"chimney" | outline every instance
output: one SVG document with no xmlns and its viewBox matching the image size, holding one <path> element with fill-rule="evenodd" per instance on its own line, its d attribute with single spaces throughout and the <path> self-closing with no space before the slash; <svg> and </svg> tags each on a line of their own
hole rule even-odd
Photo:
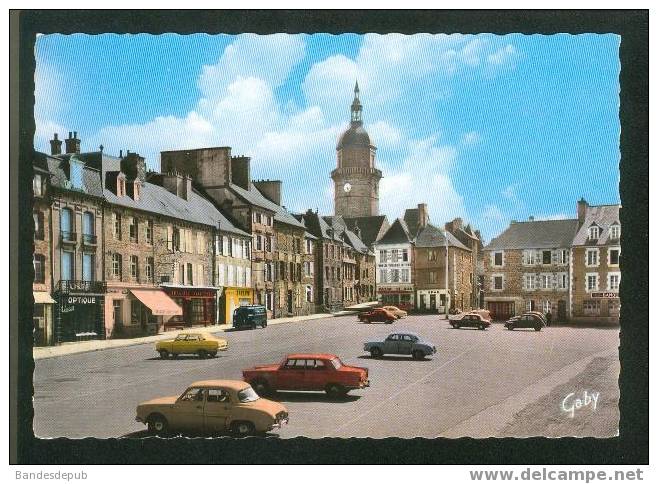
<svg viewBox="0 0 658 484">
<path fill-rule="evenodd" d="M 585 199 L 582 196 L 581 198 L 577 203 L 577 213 L 579 226 L 580 226 L 584 223 L 587 212 L 587 209 L 589 206 Z"/>
<path fill-rule="evenodd" d="M 175 195 L 179 197 L 179 188 L 182 181 L 182 177 L 179 173 L 173 172 L 169 172 L 162 175 L 162 185 L 166 190 Z"/>
<path fill-rule="evenodd" d="M 281 205 L 281 201 L 282 181 L 278 180 L 259 180 L 254 182 L 254 184 L 259 191 L 269 200 L 277 205 Z"/>
<path fill-rule="evenodd" d="M 62 141 L 58 139 L 58 134 L 56 133 L 55 132 L 52 140 L 50 140 L 51 150 L 51 155 L 60 155 L 61 153 L 61 149 Z"/>
<path fill-rule="evenodd" d="M 251 181 L 250 174 L 250 158 L 243 156 L 235 156 L 231 158 L 231 182 L 236 185 L 246 190 L 249 190 Z"/>
<path fill-rule="evenodd" d="M 65 141 L 66 154 L 76 154 L 80 153 L 80 141 L 77 136 L 77 132 L 69 132 L 69 137 Z"/>
<path fill-rule="evenodd" d="M 120 164 L 122 172 L 126 174 L 128 180 L 132 180 L 139 179 L 140 181 L 144 181 L 146 176 L 146 169 L 145 158 L 134 152 L 128 152 L 127 156 L 122 158 Z"/>
<path fill-rule="evenodd" d="M 429 220 L 429 218 L 427 210 L 427 204 L 425 203 L 419 203 L 418 206 L 418 226 L 420 227 L 424 227 L 428 224 Z"/>
</svg>

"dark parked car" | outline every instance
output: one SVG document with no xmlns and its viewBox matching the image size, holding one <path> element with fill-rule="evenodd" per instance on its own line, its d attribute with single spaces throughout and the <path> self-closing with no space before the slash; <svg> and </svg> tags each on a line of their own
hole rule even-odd
<svg viewBox="0 0 658 484">
<path fill-rule="evenodd" d="M 513 330 L 519 328 L 528 328 L 535 329 L 535 331 L 541 331 L 542 328 L 546 326 L 546 321 L 544 317 L 539 313 L 532 312 L 528 312 L 519 316 L 515 316 L 511 318 L 506 322 L 504 326 L 509 330 Z"/>
<path fill-rule="evenodd" d="M 384 341 L 372 342 L 368 342 L 364 344 L 364 351 L 370 352 L 372 358 L 378 358 L 385 354 L 396 354 L 411 355 L 415 359 L 422 359 L 429 355 L 436 353 L 436 347 L 430 343 L 422 340 L 417 334 L 405 332 L 407 333 L 395 333 L 388 335 Z"/>
<path fill-rule="evenodd" d="M 358 316 L 358 320 L 366 323 L 379 322 L 384 322 L 390 324 L 394 322 L 397 318 L 394 314 L 383 308 L 375 308 L 375 309 L 365 312 L 360 313 Z"/>
<path fill-rule="evenodd" d="M 454 320 L 450 320 L 450 324 L 456 329 L 459 329 L 461 327 L 474 327 L 484 331 L 487 328 L 491 325 L 490 321 L 480 314 L 476 313 L 468 313 L 459 319 Z"/>
<path fill-rule="evenodd" d="M 248 328 L 255 329 L 258 325 L 262 328 L 267 327 L 267 312 L 265 307 L 260 305 L 245 305 L 235 309 L 233 315 L 233 328 Z"/>
</svg>

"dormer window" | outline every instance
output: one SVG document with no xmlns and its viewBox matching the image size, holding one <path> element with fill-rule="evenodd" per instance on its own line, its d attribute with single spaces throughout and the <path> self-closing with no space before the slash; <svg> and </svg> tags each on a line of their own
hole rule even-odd
<svg viewBox="0 0 658 484">
<path fill-rule="evenodd" d="M 600 235 L 600 229 L 598 226 L 594 225 L 589 228 L 588 232 L 588 236 L 589 240 L 595 240 L 599 239 Z"/>
<path fill-rule="evenodd" d="M 136 201 L 139 200 L 140 196 L 140 189 L 141 185 L 139 181 L 135 180 L 134 183 L 133 199 Z"/>
<path fill-rule="evenodd" d="M 116 193 L 118 197 L 121 197 L 126 195 L 126 187 L 125 178 L 120 176 L 121 177 L 117 177 L 117 184 Z"/>
<path fill-rule="evenodd" d="M 610 238 L 613 239 L 619 239 L 620 237 L 620 229 L 621 229 L 619 224 L 615 224 L 610 227 Z"/>
<path fill-rule="evenodd" d="M 72 188 L 80 190 L 84 190 L 83 173 L 83 163 L 78 160 L 74 157 L 69 160 L 70 166 L 70 181 Z"/>
<path fill-rule="evenodd" d="M 43 183 L 42 176 L 39 174 L 35 174 L 33 180 L 33 192 L 34 196 L 42 196 L 43 194 Z"/>
</svg>

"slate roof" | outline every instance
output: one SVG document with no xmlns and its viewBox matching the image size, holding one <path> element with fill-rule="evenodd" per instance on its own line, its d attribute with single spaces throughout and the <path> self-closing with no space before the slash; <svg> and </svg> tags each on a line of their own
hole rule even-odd
<svg viewBox="0 0 658 484">
<path fill-rule="evenodd" d="M 403 219 L 407 226 L 409 230 L 410 234 L 415 235 L 417 234 L 419 227 L 418 228 L 419 220 L 419 214 L 417 208 L 413 208 L 411 209 L 406 209 Z"/>
<path fill-rule="evenodd" d="M 341 216 L 326 216 L 322 218 L 326 221 L 325 222 L 331 225 L 337 235 L 344 241 L 345 245 L 349 246 L 362 253 L 368 253 L 369 249 L 362 239 L 352 230 L 349 229 L 345 219 Z"/>
<path fill-rule="evenodd" d="M 426 226 L 420 229 L 416 237 L 415 242 L 416 247 L 445 247 L 445 243 L 446 239 L 444 235 L 444 232 L 437 227 L 431 224 L 427 224 Z M 447 235 L 448 245 L 451 246 L 470 251 L 471 250 L 458 240 L 454 235 L 449 232 L 445 232 Z"/>
<path fill-rule="evenodd" d="M 377 241 L 378 236 L 383 226 L 388 227 L 388 221 L 386 215 L 381 215 L 377 216 L 349 217 L 342 217 L 350 230 L 354 230 L 355 223 L 357 225 L 360 231 L 360 239 L 368 246 L 372 246 L 373 243 Z"/>
<path fill-rule="evenodd" d="M 611 241 L 610 236 L 610 226 L 614 224 L 620 224 L 619 215 L 621 205 L 599 205 L 597 206 L 588 206 L 586 210 L 584 222 L 573 239 L 573 245 L 583 246 L 584 245 L 606 245 L 610 243 L 618 243 L 618 240 Z M 601 229 L 601 236 L 596 240 L 588 240 L 588 229 L 594 224 L 598 225 Z"/>
<path fill-rule="evenodd" d="M 158 214 L 169 217 L 215 227 L 219 224 L 219 230 L 243 236 L 249 236 L 249 234 L 234 226 L 210 201 L 205 198 L 194 188 L 189 195 L 188 200 L 181 198 L 162 187 L 153 183 L 145 182 L 142 186 L 139 199 L 135 200 L 129 196 L 119 197 L 106 188 L 103 192 L 105 199 L 112 204 Z"/>
<path fill-rule="evenodd" d="M 376 242 L 379 244 L 395 244 L 410 243 L 413 239 L 404 220 L 397 218 L 381 238 Z"/>
<path fill-rule="evenodd" d="M 562 219 L 557 220 L 514 222 L 502 233 L 493 239 L 485 248 L 486 250 L 497 249 L 518 249 L 570 247 L 578 227 L 578 219 Z"/>
<path fill-rule="evenodd" d="M 285 224 L 300 228 L 305 228 L 304 224 L 298 220 L 289 212 L 281 206 L 267 199 L 252 183 L 249 190 L 247 190 L 235 184 L 230 184 L 231 189 L 239 196 L 249 203 L 264 209 L 274 212 L 274 220 Z"/>
<path fill-rule="evenodd" d="M 79 190 L 70 186 L 70 180 L 67 174 L 68 157 L 65 159 L 48 155 L 44 153 L 36 152 L 33 165 L 41 171 L 47 171 L 50 175 L 50 185 L 61 190 L 65 190 L 77 193 L 85 193 L 92 196 L 99 197 L 103 197 L 102 183 L 99 170 L 86 166 L 83 169 L 83 180 L 84 190 Z"/>
</svg>

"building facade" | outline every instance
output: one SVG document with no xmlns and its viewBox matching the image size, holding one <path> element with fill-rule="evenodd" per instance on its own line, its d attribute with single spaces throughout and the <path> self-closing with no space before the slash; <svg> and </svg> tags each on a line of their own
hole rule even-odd
<svg viewBox="0 0 658 484">
<path fill-rule="evenodd" d="M 413 245 L 413 238 L 404 220 L 397 218 L 385 233 L 374 245 L 376 265 L 376 284 L 378 300 L 385 305 L 394 305 L 405 310 L 412 310 L 415 305 L 415 287 L 413 277 L 413 258 L 414 254 Z"/>
<path fill-rule="evenodd" d="M 483 244 L 479 230 L 472 228 L 470 224 L 464 225 L 462 218 L 456 218 L 445 224 L 445 229 L 470 250 L 470 255 L 471 259 L 470 263 L 473 268 L 473 281 L 471 285 L 471 293 L 469 297 L 468 305 L 473 308 L 479 308 L 483 307 L 483 288 L 482 286 L 484 273 Z"/>
<path fill-rule="evenodd" d="M 362 106 L 359 99 L 359 90 L 357 82 L 354 92 L 354 98 L 351 108 L 351 119 L 350 126 L 341 136 L 336 147 L 337 157 L 337 168 L 332 171 L 331 175 L 334 185 L 335 202 L 334 211 L 335 215 L 347 217 L 378 216 L 379 192 L 378 188 L 382 173 L 375 165 L 376 147 L 371 143 L 369 135 L 363 127 L 362 112 Z"/>
<path fill-rule="evenodd" d="M 579 221 L 573 219 L 537 221 L 531 220 L 524 222 L 512 222 L 504 232 L 490 242 L 484 249 L 485 282 L 485 305 L 491 312 L 494 319 L 502 320 L 525 311 L 541 311 L 546 313 L 550 310 L 554 320 L 564 321 L 569 319 L 569 298 L 571 265 L 570 261 L 571 245 Z"/>
<path fill-rule="evenodd" d="M 578 222 L 578 230 L 573 241 L 571 258 L 572 264 L 570 294 L 570 313 L 574 322 L 603 322 L 618 323 L 620 311 L 619 289 L 621 281 L 621 242 L 620 205 L 605 205 L 591 206 L 582 198 L 577 204 Z"/>
</svg>

